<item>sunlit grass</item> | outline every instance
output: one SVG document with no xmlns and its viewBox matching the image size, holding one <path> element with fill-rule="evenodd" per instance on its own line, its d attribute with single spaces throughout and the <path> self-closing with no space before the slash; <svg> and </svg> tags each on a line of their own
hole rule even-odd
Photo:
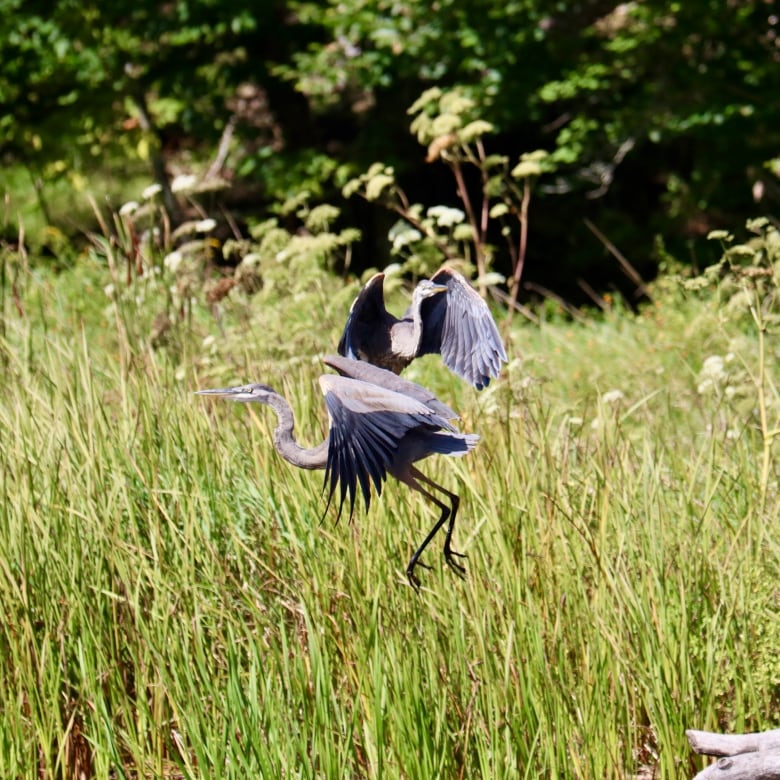
<svg viewBox="0 0 780 780">
<path fill-rule="evenodd" d="M 481 434 L 480 446 L 468 458 L 427 460 L 422 468 L 463 496 L 454 547 L 468 554 L 468 577 L 461 582 L 444 564 L 438 543 L 428 549 L 420 596 L 408 586 L 405 563 L 434 520 L 426 503 L 392 481 L 369 515 L 336 524 L 322 513 L 321 474 L 293 470 L 271 449 L 272 414 L 266 409 L 203 401 L 192 390 L 247 379 L 267 381 L 292 399 L 301 440 L 314 445 L 327 429 L 315 354 L 332 350 L 352 293 L 334 279 L 305 301 L 225 303 L 219 323 L 201 314 L 185 326 L 175 348 L 151 350 L 144 335 L 155 311 L 123 304 L 112 314 L 95 271 L 28 282 L 23 318 L 5 297 L 0 405 L 2 513 L 0 520 L 0 654 L 0 775 L 7 777 L 73 776 L 80 760 L 89 777 L 630 777 L 646 764 L 661 777 L 690 777 L 697 766 L 684 737 L 686 727 L 756 729 L 772 726 L 778 698 L 778 502 L 775 470 L 764 507 L 758 503 L 760 441 L 749 410 L 741 421 L 723 397 L 698 393 L 697 377 L 706 356 L 739 346 L 747 361 L 756 359 L 750 335 L 727 338 L 708 303 L 661 306 L 638 317 L 623 313 L 585 326 L 551 322 L 538 329 L 518 323 L 509 340 L 514 361 L 500 381 L 478 396 L 429 357 L 411 367 L 410 377 L 427 385 L 463 414 L 462 428 Z"/>
</svg>

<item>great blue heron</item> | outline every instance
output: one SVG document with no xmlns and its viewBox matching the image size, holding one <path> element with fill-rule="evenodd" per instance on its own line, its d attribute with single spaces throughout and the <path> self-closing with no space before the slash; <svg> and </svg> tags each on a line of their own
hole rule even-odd
<svg viewBox="0 0 780 780">
<path fill-rule="evenodd" d="M 492 377 L 499 377 L 502 362 L 506 362 L 507 357 L 499 332 L 486 304 L 461 273 L 443 267 L 431 279 L 420 281 L 413 292 L 411 304 L 400 320 L 386 310 L 383 292 L 384 273 L 377 273 L 367 282 L 354 301 L 338 347 L 339 354 L 358 360 L 364 360 L 399 374 L 417 356 L 439 352 L 446 366 L 478 389 L 486 387 Z"/>
<path fill-rule="evenodd" d="M 433 454 L 462 456 L 475 447 L 479 436 L 458 432 L 449 422 L 458 415 L 426 389 L 370 364 L 336 356 L 326 356 L 322 361 L 341 375 L 325 374 L 319 378 L 329 417 L 329 434 L 323 442 L 312 448 L 301 447 L 294 438 L 294 415 L 286 399 L 266 385 L 257 384 L 198 391 L 201 395 L 226 398 L 241 402 L 258 402 L 269 405 L 276 413 L 278 420 L 273 436 L 274 446 L 281 456 L 294 465 L 306 469 L 325 469 L 324 488 L 328 489 L 327 509 L 339 485 L 339 517 L 348 496 L 351 518 L 358 486 L 369 510 L 372 481 L 378 496 L 387 473 L 422 494 L 441 511 L 440 517 L 408 563 L 406 573 L 411 584 L 417 589 L 420 584 L 414 570 L 422 553 L 440 528 L 447 523 L 443 552 L 447 562 L 460 576 L 465 573 L 464 567 L 454 559 L 462 556 L 450 547 L 460 498 L 421 473 L 413 464 Z M 437 491 L 447 498 L 447 503 L 430 490 Z"/>
</svg>

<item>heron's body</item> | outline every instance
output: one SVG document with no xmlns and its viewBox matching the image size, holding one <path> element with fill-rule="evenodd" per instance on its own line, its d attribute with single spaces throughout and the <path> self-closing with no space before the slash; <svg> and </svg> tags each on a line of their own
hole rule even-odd
<svg viewBox="0 0 780 780">
<path fill-rule="evenodd" d="M 325 485 L 328 489 L 328 504 L 338 492 L 339 515 L 348 497 L 351 516 L 359 489 L 369 509 L 372 485 L 378 496 L 388 473 L 423 494 L 441 510 L 440 519 L 409 561 L 406 574 L 415 588 L 419 585 L 414 569 L 422 552 L 439 529 L 448 521 L 444 550 L 446 561 L 458 572 L 464 571 L 452 556 L 458 555 L 450 546 L 459 498 L 423 475 L 413 464 L 433 454 L 464 455 L 476 446 L 479 436 L 457 432 L 450 422 L 456 414 L 427 390 L 372 364 L 330 355 L 323 361 L 340 373 L 321 375 L 319 382 L 324 395 L 329 418 L 329 433 L 325 441 L 312 448 L 301 447 L 295 440 L 293 415 L 287 400 L 267 386 L 259 384 L 199 391 L 203 394 L 246 402 L 259 402 L 271 406 L 277 414 L 278 423 L 274 431 L 274 444 L 280 455 L 294 465 L 306 469 L 325 469 Z M 430 489 L 443 493 L 450 503 L 445 502 L 432 493 Z"/>
<path fill-rule="evenodd" d="M 386 310 L 383 291 L 384 273 L 375 274 L 362 289 L 353 303 L 338 348 L 339 354 L 358 360 L 366 361 L 399 374 L 414 359 L 424 354 L 439 353 L 447 367 L 480 389 L 488 384 L 491 377 L 497 377 L 507 356 L 498 330 L 487 306 L 463 276 L 451 269 L 443 268 L 430 279 L 421 281 L 414 290 L 411 304 L 400 320 Z"/>
</svg>

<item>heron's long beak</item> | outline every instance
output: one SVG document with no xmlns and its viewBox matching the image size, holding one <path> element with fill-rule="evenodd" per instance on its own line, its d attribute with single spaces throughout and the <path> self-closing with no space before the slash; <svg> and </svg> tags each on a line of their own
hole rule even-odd
<svg viewBox="0 0 780 780">
<path fill-rule="evenodd" d="M 429 289 L 432 294 L 435 293 L 448 292 L 448 287 L 443 284 L 439 284 L 433 283 Z"/>
<path fill-rule="evenodd" d="M 251 402 L 263 402 L 267 397 L 268 391 L 273 392 L 269 387 L 258 384 L 243 384 L 245 385 L 222 388 L 200 390 L 195 393 L 215 398 L 224 398 L 238 402 L 246 403 Z"/>
<path fill-rule="evenodd" d="M 245 386 L 237 386 L 233 387 L 212 389 L 206 389 L 195 391 L 195 394 L 201 395 L 205 395 L 217 398 L 234 398 L 245 392 Z"/>
</svg>

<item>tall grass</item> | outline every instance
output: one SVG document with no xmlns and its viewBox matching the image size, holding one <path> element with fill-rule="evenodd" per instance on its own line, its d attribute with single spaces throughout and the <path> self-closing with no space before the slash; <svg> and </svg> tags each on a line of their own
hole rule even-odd
<svg viewBox="0 0 780 780">
<path fill-rule="evenodd" d="M 776 468 L 761 501 L 762 441 L 750 407 L 740 419 L 724 395 L 699 393 L 696 380 L 706 356 L 732 348 L 708 302 L 662 306 L 637 318 L 625 312 L 591 325 L 518 326 L 510 335 L 510 353 L 519 355 L 502 380 L 478 396 L 430 358 L 410 371 L 462 412 L 464 429 L 481 433 L 479 449 L 463 460 L 430 459 L 423 468 L 463 496 L 454 546 L 468 554 L 468 578 L 453 577 L 432 544 L 420 596 L 405 581 L 404 564 L 433 521 L 429 506 L 392 482 L 370 513 L 350 523 L 322 519 L 321 474 L 294 471 L 271 450 L 272 415 L 265 410 L 203 402 L 191 390 L 248 378 L 268 381 L 293 399 L 302 440 L 313 445 L 325 432 L 324 407 L 314 387 L 320 366 L 308 356 L 332 349 L 351 294 L 331 282 L 314 328 L 306 301 L 225 306 L 220 324 L 197 318 L 173 349 L 151 350 L 142 334 L 154 311 L 125 304 L 104 311 L 101 271 L 28 280 L 23 318 L 5 298 L 0 399 L 2 514 L 0 521 L 0 777 L 93 777 L 234 778 L 630 777 L 648 766 L 663 778 L 691 776 L 697 766 L 683 735 L 688 727 L 758 729 L 776 725 L 780 684 L 777 572 L 780 554 Z M 749 332 L 737 340 L 745 362 L 755 361 L 757 342 Z M 224 329 L 215 346 L 200 347 L 201 336 Z M 295 334 L 294 357 L 281 342 L 287 332 Z"/>
</svg>

